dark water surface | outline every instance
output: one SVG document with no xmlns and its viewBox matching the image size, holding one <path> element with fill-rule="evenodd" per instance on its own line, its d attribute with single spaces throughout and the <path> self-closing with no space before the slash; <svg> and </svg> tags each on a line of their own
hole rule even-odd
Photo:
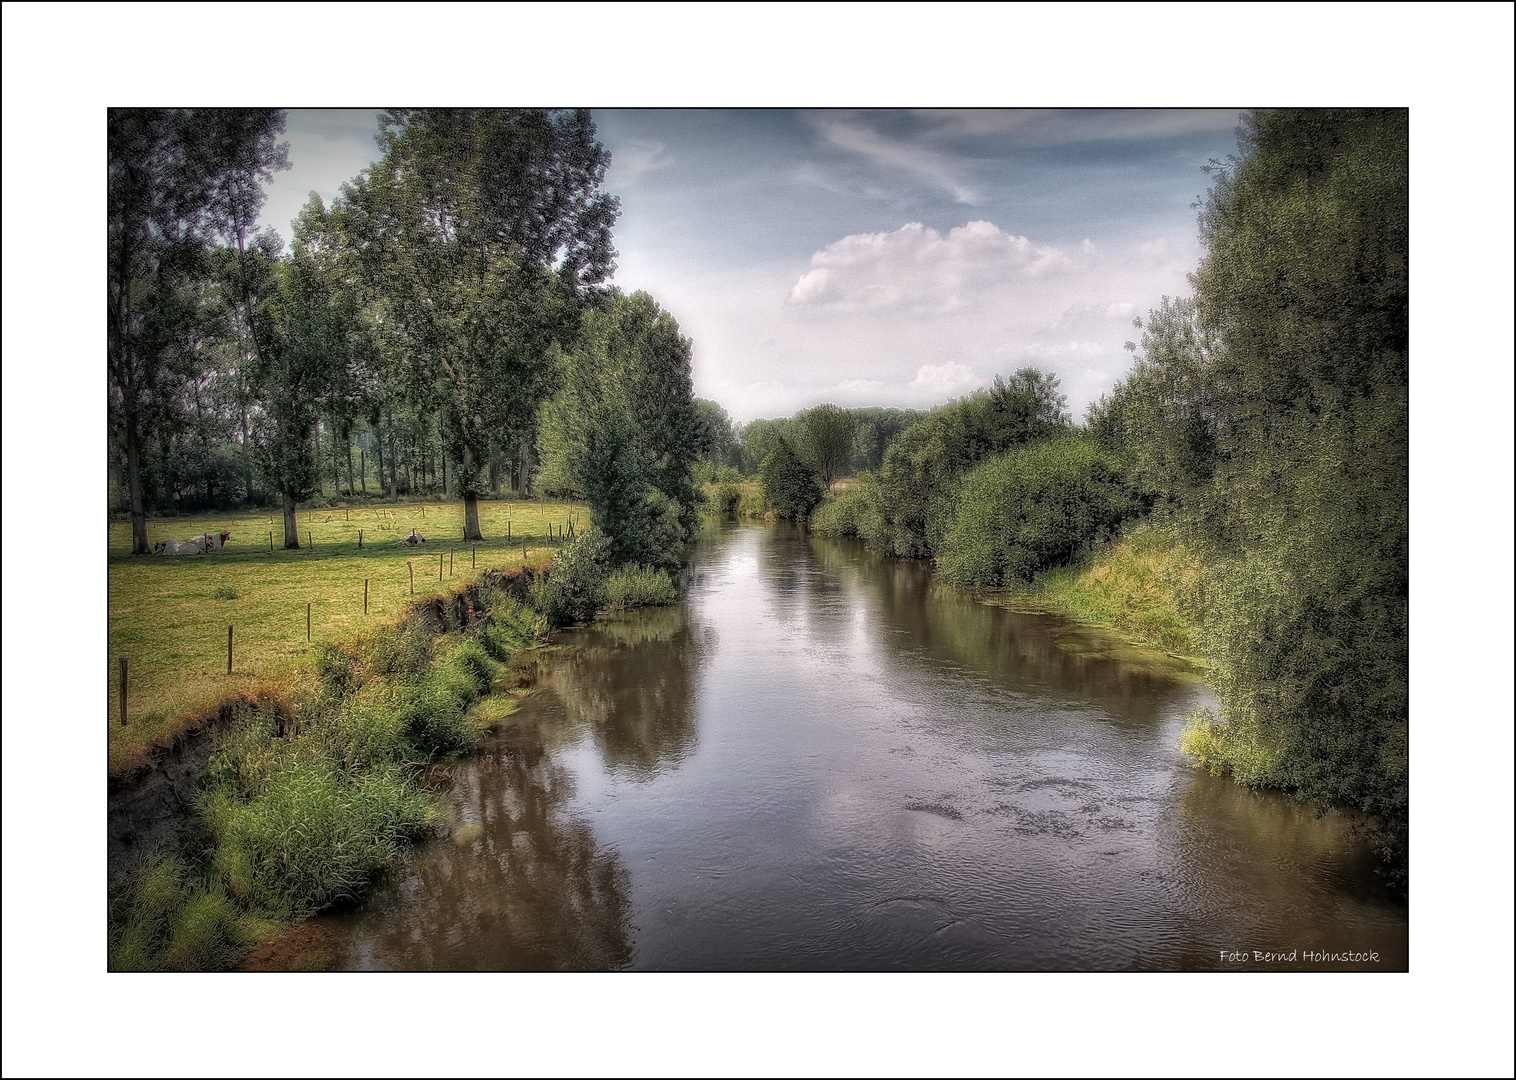
<svg viewBox="0 0 1516 1080">
<path fill-rule="evenodd" d="M 1407 969 L 1407 907 L 1375 886 L 1370 858 L 1337 815 L 1320 818 L 1277 794 L 1252 792 L 1188 768 L 1175 748 L 1187 708 L 1211 701 L 1204 685 L 1164 660 L 1111 645 L 1052 618 L 983 603 L 934 583 L 923 564 L 877 558 L 854 543 L 805 538 L 789 528 L 725 525 L 697 545 L 688 605 L 609 619 L 562 636 L 542 688 L 453 778 L 453 838 L 420 847 L 362 909 L 315 921 L 305 965 L 360 969 L 952 969 L 1045 970 L 1345 968 L 1387 971 Z M 1309 959 L 1305 951 L 1377 953 L 1377 962 L 1335 963 Z M 1294 963 L 1257 960 L 1252 951 L 1297 952 Z"/>
</svg>

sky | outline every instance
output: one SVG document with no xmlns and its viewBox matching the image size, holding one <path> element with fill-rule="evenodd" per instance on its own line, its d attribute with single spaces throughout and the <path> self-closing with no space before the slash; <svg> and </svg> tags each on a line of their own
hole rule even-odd
<svg viewBox="0 0 1516 1080">
<path fill-rule="evenodd" d="M 931 408 L 1029 364 L 1057 374 L 1075 418 L 1124 374 L 1132 359 L 1124 344 L 1140 335 L 1132 323 L 1167 296 L 1183 294 L 1200 255 L 1195 206 L 1209 185 L 1203 167 L 1236 151 L 1237 110 L 610 110 L 593 112 L 599 136 L 612 156 L 604 187 L 620 199 L 614 283 L 626 291 L 646 290 L 676 318 L 692 345 L 695 393 L 720 403 L 736 421 L 783 415 L 820 403 Z M 290 222 L 314 190 L 327 202 L 377 155 L 375 110 L 290 110 L 287 125 L 291 169 L 274 177 L 260 223 L 290 237 Z"/>
</svg>

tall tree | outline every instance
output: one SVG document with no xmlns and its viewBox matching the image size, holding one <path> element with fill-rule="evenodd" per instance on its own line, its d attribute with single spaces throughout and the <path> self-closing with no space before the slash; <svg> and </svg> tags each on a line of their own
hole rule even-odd
<svg viewBox="0 0 1516 1080">
<path fill-rule="evenodd" d="M 798 414 L 797 419 L 803 437 L 804 451 L 820 475 L 823 486 L 829 488 L 833 481 L 845 473 L 851 460 L 853 441 L 857 426 L 857 420 L 851 413 L 831 404 L 824 404 Z"/>
<path fill-rule="evenodd" d="M 551 386 L 553 344 L 570 342 L 578 322 L 578 301 L 613 269 L 610 231 L 617 214 L 617 200 L 599 190 L 609 160 L 587 111 L 434 109 L 388 111 L 381 119 L 380 145 L 385 153 L 364 184 L 351 187 L 351 197 L 365 202 L 352 240 L 370 251 L 370 264 L 381 273 L 416 376 L 435 382 L 442 438 L 465 507 L 465 537 L 482 540 L 476 499 L 488 486 L 486 467 L 491 451 L 505 432 L 526 430 Z"/>
<path fill-rule="evenodd" d="M 274 170 L 287 167 L 287 147 L 274 141 L 285 127 L 282 110 L 112 109 L 107 114 L 108 304 L 108 373 L 126 458 L 134 554 L 149 552 L 142 475 L 144 442 L 170 407 L 179 380 L 194 361 L 189 343 L 201 311 L 192 284 L 203 272 L 203 256 L 213 237 L 226 231 L 233 214 L 255 214 L 262 197 L 261 185 Z"/>
<path fill-rule="evenodd" d="M 596 524 L 611 540 L 613 557 L 619 561 L 672 562 L 698 520 L 691 470 L 702 450 L 704 433 L 692 391 L 691 344 L 680 332 L 677 322 L 644 291 L 625 296 L 614 290 L 594 309 L 586 313 L 577 349 L 563 357 L 561 391 L 544 407 L 539 438 L 542 461 L 542 483 L 586 497 Z"/>
</svg>

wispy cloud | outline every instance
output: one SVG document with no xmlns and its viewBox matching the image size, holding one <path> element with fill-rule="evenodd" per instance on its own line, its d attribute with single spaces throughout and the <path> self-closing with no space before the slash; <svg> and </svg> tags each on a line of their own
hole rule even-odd
<svg viewBox="0 0 1516 1080">
<path fill-rule="evenodd" d="M 611 152 L 611 165 L 606 182 L 611 185 L 634 183 L 645 174 L 670 166 L 672 160 L 666 153 L 667 148 L 665 142 L 643 139 L 630 139 L 616 145 Z"/>
<path fill-rule="evenodd" d="M 1156 110 L 1116 110 L 960 109 L 956 110 L 913 110 L 910 115 L 923 124 L 922 135 L 929 138 L 974 138 L 1008 136 L 1031 145 L 1073 144 L 1098 140 L 1138 141 L 1147 139 L 1180 137 L 1213 132 L 1229 132 L 1238 124 L 1238 110 L 1212 109 Z"/>
<path fill-rule="evenodd" d="M 861 156 L 874 164 L 905 172 L 951 194 L 956 202 L 972 204 L 978 201 L 978 195 L 960 179 L 950 159 L 929 148 L 884 135 L 854 120 L 828 119 L 819 123 L 819 130 L 828 143 L 838 148 Z"/>
</svg>

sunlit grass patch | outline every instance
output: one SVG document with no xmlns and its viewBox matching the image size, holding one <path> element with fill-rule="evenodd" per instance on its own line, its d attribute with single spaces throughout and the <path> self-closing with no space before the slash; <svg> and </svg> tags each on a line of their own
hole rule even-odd
<svg viewBox="0 0 1516 1080">
<path fill-rule="evenodd" d="M 393 621 L 414 597 L 452 591 L 485 567 L 545 566 L 571 526 L 580 532 L 589 517 L 583 506 L 565 503 L 506 500 L 479 503 L 483 543 L 462 543 L 463 504 L 434 502 L 301 511 L 298 516 L 302 546 L 309 535 L 315 546 L 287 552 L 282 547 L 282 516 L 244 512 L 149 520 L 149 541 L 230 530 L 226 550 L 202 556 L 130 556 L 130 522 L 108 524 L 108 716 L 109 768 L 116 772 L 142 759 L 145 750 L 236 693 L 252 694 L 265 684 L 294 684 L 311 677 L 315 655 L 323 643 L 348 640 Z M 127 727 L 120 726 L 120 659 L 128 659 Z M 397 542 L 414 527 L 428 539 L 415 549 Z M 233 627 L 233 669 L 227 674 L 227 626 Z M 364 613 L 365 579 L 369 605 Z"/>
<path fill-rule="evenodd" d="M 1185 591 L 1193 588 L 1200 574 L 1198 562 L 1182 547 L 1151 526 L 1144 525 L 1130 531 L 1122 541 L 1101 550 L 1084 563 L 1051 571 L 1040 580 L 1042 596 L 1056 607 L 1079 620 L 1109 628 L 1172 653 L 1189 656 L 1196 648 L 1194 630 L 1180 609 Z"/>
</svg>

